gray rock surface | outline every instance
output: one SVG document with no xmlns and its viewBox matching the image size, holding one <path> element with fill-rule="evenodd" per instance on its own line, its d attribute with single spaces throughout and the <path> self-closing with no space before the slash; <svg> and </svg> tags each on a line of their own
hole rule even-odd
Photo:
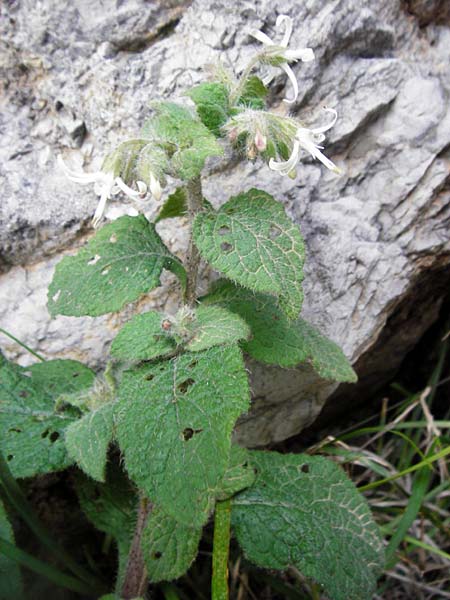
<svg viewBox="0 0 450 600">
<path fill-rule="evenodd" d="M 134 307 L 127 307 L 121 314 L 94 319 L 48 318 L 45 291 L 61 253 L 73 251 L 91 235 L 90 222 L 97 201 L 92 189 L 67 182 L 54 163 L 59 153 L 72 163 L 96 170 L 104 153 L 118 142 L 134 135 L 148 112 L 149 100 L 181 96 L 184 89 L 202 79 L 202 67 L 221 56 L 238 71 L 255 48 L 246 29 L 261 26 L 272 36 L 277 14 L 288 13 L 296 20 L 291 47 L 313 47 L 317 60 L 294 66 L 302 93 L 292 110 L 307 123 L 319 123 L 321 106 L 336 107 L 340 116 L 326 143 L 326 152 L 345 172 L 338 178 L 306 155 L 296 181 L 279 177 L 260 163 L 236 165 L 231 161 L 212 171 L 205 184 L 206 195 L 216 204 L 244 188 L 256 185 L 274 194 L 301 226 L 308 250 L 303 316 L 338 343 L 357 366 L 362 379 L 354 394 L 386 379 L 436 317 L 450 279 L 450 103 L 450 31 L 445 11 L 435 2 L 383 0 L 368 3 L 354 0 L 257 1 L 212 3 L 205 0 L 152 2 L 133 0 L 93 2 L 86 0 L 21 0 L 0 5 L 0 325 L 47 357 L 74 357 L 99 368 L 118 325 L 129 317 Z M 253 446 L 278 441 L 298 432 L 315 418 L 336 386 L 320 380 L 306 368 L 288 371 L 251 364 L 254 407 L 238 426 L 238 438 Z M 168 276 L 163 286 L 139 304 L 176 308 L 177 289 L 174 279 Z M 181 221 L 166 223 L 160 232 L 176 252 L 182 252 L 186 242 L 185 224 Z M 5 336 L 0 342 L 9 355 L 25 364 L 31 357 Z M 275 80 L 271 102 L 278 107 L 289 83 L 281 73 Z M 110 203 L 112 213 L 119 211 L 119 204 Z"/>
</svg>

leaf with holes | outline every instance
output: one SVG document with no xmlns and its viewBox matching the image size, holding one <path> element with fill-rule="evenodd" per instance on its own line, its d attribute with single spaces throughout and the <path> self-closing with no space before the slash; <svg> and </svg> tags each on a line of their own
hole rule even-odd
<svg viewBox="0 0 450 600">
<path fill-rule="evenodd" d="M 103 482 L 105 477 L 105 469 L 106 465 L 108 448 L 113 436 L 113 415 L 114 403 L 109 403 L 93 411 L 86 414 L 80 419 L 70 424 L 67 428 L 65 434 L 65 443 L 69 455 L 83 471 L 95 480 Z"/>
<path fill-rule="evenodd" d="M 301 284 L 303 277 L 304 247 L 303 240 L 299 230 L 287 217 L 282 206 L 264 191 L 253 189 L 232 198 L 221 207 L 218 212 L 206 211 L 196 216 L 193 230 L 194 240 L 202 256 L 216 269 L 238 283 L 255 291 L 266 292 L 278 296 L 282 308 L 290 318 L 296 318 L 301 308 L 303 297 Z"/>
<path fill-rule="evenodd" d="M 160 507 L 154 507 L 149 517 L 145 528 L 143 532 L 141 544 L 145 563 L 150 581 L 154 582 L 167 581 L 179 578 L 186 573 L 197 555 L 198 547 L 202 533 L 202 527 L 194 527 L 181 523 L 165 513 Z"/>
<path fill-rule="evenodd" d="M 66 257 L 57 265 L 54 277 L 49 287 L 48 302 L 49 311 L 52 316 L 59 314 L 71 316 L 95 316 L 120 310 L 124 305 L 137 299 L 142 295 L 160 285 L 160 275 L 164 268 L 173 271 L 184 284 L 185 278 L 185 271 L 179 259 L 170 253 L 155 230 L 154 224 L 149 223 L 144 215 L 136 217 L 124 216 L 105 226 L 74 256 Z"/>
<path fill-rule="evenodd" d="M 133 317 L 120 331 L 114 340 L 111 347 L 111 355 L 116 358 L 127 360 L 148 360 L 171 353 L 176 347 L 175 342 L 164 328 L 165 319 L 162 314 L 154 311 L 150 311 Z"/>
<path fill-rule="evenodd" d="M 224 152 L 215 137 L 202 122 L 192 115 L 190 111 L 186 108 L 171 102 L 158 102 L 153 105 L 156 115 L 145 124 L 141 135 L 166 146 L 171 153 L 170 165 L 174 176 L 186 181 L 190 180 L 200 175 L 207 158 L 211 156 L 220 156 Z"/>
<path fill-rule="evenodd" d="M 217 136 L 221 136 L 221 128 L 228 118 L 230 113 L 228 88 L 222 83 L 211 82 L 213 83 L 203 83 L 192 88 L 188 91 L 187 95 L 192 99 L 196 106 L 197 112 L 203 124 Z"/>
<path fill-rule="evenodd" d="M 235 445 L 233 445 L 231 449 L 229 466 L 216 492 L 216 499 L 220 501 L 226 500 L 242 490 L 249 487 L 254 483 L 256 476 L 255 471 L 251 463 L 251 455 L 248 450 Z"/>
<path fill-rule="evenodd" d="M 240 343 L 243 350 L 257 360 L 269 364 L 274 364 L 287 368 L 296 366 L 301 363 L 308 362 L 322 378 L 342 382 L 355 382 L 357 377 L 350 363 L 340 348 L 332 341 L 321 334 L 313 327 L 301 318 L 291 322 L 279 308 L 274 298 L 264 294 L 256 294 L 224 279 L 214 283 L 209 294 L 202 299 L 203 303 L 218 304 L 241 316 L 249 324 L 252 334 L 251 340 Z"/>
<path fill-rule="evenodd" d="M 186 353 L 159 364 L 145 364 L 124 373 L 119 389 L 116 417 L 116 436 L 125 457 L 125 464 L 131 478 L 156 504 L 163 506 L 167 514 L 190 526 L 201 526 L 207 519 L 214 502 L 214 491 L 228 469 L 232 432 L 236 419 L 249 407 L 249 391 L 246 372 L 241 354 L 237 347 L 220 346 L 197 353 Z"/>
<path fill-rule="evenodd" d="M 82 510 L 97 529 L 113 537 L 117 546 L 119 562 L 119 570 L 116 585 L 119 590 L 125 572 L 127 560 L 136 521 L 136 514 L 138 499 L 136 494 L 125 474 L 116 466 L 109 464 L 107 471 L 106 483 L 99 483 L 79 473 L 76 479 L 76 490 Z"/>
<path fill-rule="evenodd" d="M 88 368 L 77 361 L 67 360 L 58 360 L 38 363 L 26 368 L 7 361 L 0 353 L 0 447 L 15 477 L 27 477 L 42 473 L 60 470 L 65 468 L 73 462 L 67 454 L 64 441 L 64 431 L 78 416 L 78 411 L 74 408 L 61 412 L 55 411 L 55 402 L 60 395 L 80 392 L 92 386 L 95 374 Z"/>
<path fill-rule="evenodd" d="M 364 600 L 371 598 L 384 563 L 383 545 L 376 525 L 372 518 L 366 501 L 340 467 L 325 458 L 300 454 L 283 455 L 272 452 L 250 452 L 252 464 L 256 467 L 257 477 L 253 486 L 235 496 L 232 501 L 232 523 L 238 540 L 248 560 L 264 568 L 284 570 L 293 565 L 306 577 L 313 579 L 323 586 L 326 594 L 335 600 Z"/>
<path fill-rule="evenodd" d="M 246 322 L 239 316 L 219 306 L 208 306 L 199 306 L 195 311 L 195 316 L 189 327 L 190 340 L 186 345 L 187 350 L 195 352 L 201 351 L 214 346 L 224 344 L 231 344 L 250 337 L 250 329 Z"/>
<path fill-rule="evenodd" d="M 24 597 L 21 574 L 19 566 L 16 562 L 0 552 L 0 600 L 16 600 Z M 0 538 L 11 544 L 15 543 L 13 530 L 9 522 L 5 508 L 0 498 Z"/>
</svg>

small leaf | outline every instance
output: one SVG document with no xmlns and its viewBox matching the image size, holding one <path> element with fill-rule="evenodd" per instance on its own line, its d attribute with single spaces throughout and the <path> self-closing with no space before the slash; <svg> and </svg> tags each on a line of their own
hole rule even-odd
<svg viewBox="0 0 450 600">
<path fill-rule="evenodd" d="M 94 373 L 82 364 L 71 360 L 57 360 L 34 364 L 30 367 L 24 368 L 9 362 L 0 354 L 0 449 L 3 453 L 14 476 L 18 478 L 65 469 L 72 461 L 66 451 L 64 440 L 64 430 L 77 418 L 78 412 L 74 409 L 58 413 L 55 409 L 55 402 L 60 395 L 80 392 L 92 386 L 94 379 Z"/>
<path fill-rule="evenodd" d="M 223 150 L 207 127 L 193 115 L 188 109 L 171 102 L 159 102 L 154 104 L 156 115 L 145 124 L 142 135 L 162 145 L 166 145 L 171 154 L 171 167 L 175 176 L 183 180 L 188 181 L 200 175 L 207 158 L 211 156 L 219 156 L 223 154 Z"/>
<path fill-rule="evenodd" d="M 99 483 L 79 473 L 76 479 L 76 490 L 82 510 L 97 529 L 113 537 L 117 545 L 119 560 L 119 570 L 116 586 L 118 590 L 126 570 L 127 560 L 136 521 L 138 499 L 130 483 L 124 473 L 119 468 L 108 464 L 106 483 Z"/>
<path fill-rule="evenodd" d="M 342 382 L 355 382 L 357 377 L 350 363 L 338 345 L 321 334 L 313 327 L 301 318 L 291 322 L 277 305 L 276 300 L 269 295 L 253 293 L 224 279 L 214 283 L 209 294 L 202 299 L 204 303 L 220 304 L 239 315 L 250 325 L 252 336 L 250 340 L 241 343 L 243 350 L 258 361 L 287 368 L 294 367 L 303 362 L 309 362 L 322 378 Z"/>
<path fill-rule="evenodd" d="M 17 563 L 8 557 L 0 553 L 0 600 L 17 600 L 24 597 L 22 581 L 20 569 Z M 0 538 L 10 543 L 15 543 L 13 530 L 9 522 L 5 508 L 0 498 Z"/>
<path fill-rule="evenodd" d="M 254 482 L 256 477 L 254 469 L 251 463 L 251 455 L 248 450 L 235 445 L 233 445 L 231 449 L 229 466 L 216 492 L 216 499 L 220 501 L 226 500 L 242 490 L 251 486 Z"/>
<path fill-rule="evenodd" d="M 155 311 L 145 313 L 134 316 L 120 331 L 114 340 L 111 347 L 111 355 L 116 358 L 127 360 L 148 360 L 171 353 L 175 347 L 175 342 L 167 333 L 163 328 L 164 316 Z"/>
<path fill-rule="evenodd" d="M 203 124 L 217 136 L 221 136 L 221 126 L 225 123 L 229 116 L 230 111 L 229 104 L 229 96 L 227 88 L 223 83 L 203 83 L 190 89 L 187 94 L 194 102 L 196 105 L 197 112 Z"/>
<path fill-rule="evenodd" d="M 173 193 L 168 196 L 155 220 L 155 224 L 164 219 L 186 216 L 187 212 L 187 202 L 185 188 L 183 187 L 178 187 Z"/>
<path fill-rule="evenodd" d="M 186 345 L 186 349 L 194 352 L 198 352 L 217 345 L 235 343 L 250 336 L 250 329 L 245 321 L 237 315 L 223 308 L 216 306 L 199 306 L 195 311 L 195 318 L 190 327 L 191 339 Z"/>
<path fill-rule="evenodd" d="M 87 475 L 98 481 L 104 482 L 108 448 L 113 436 L 113 413 L 114 403 L 109 403 L 93 411 L 86 414 L 80 419 L 69 425 L 65 433 L 65 441 L 67 450 L 69 455 Z"/>
<path fill-rule="evenodd" d="M 255 291 L 266 292 L 278 296 L 283 309 L 290 318 L 296 318 L 302 306 L 303 295 L 301 284 L 303 277 L 304 245 L 299 229 L 287 217 L 282 206 L 264 191 L 252 189 L 231 199 L 222 206 L 218 212 L 208 211 L 198 214 L 195 220 L 193 232 L 195 242 L 202 256 L 215 268 L 231 279 Z"/>
<path fill-rule="evenodd" d="M 298 568 L 305 577 L 314 579 L 325 588 L 325 593 L 335 600 L 364 600 L 371 598 L 384 563 L 383 546 L 377 527 L 372 518 L 366 501 L 338 466 L 326 458 L 299 454 L 283 455 L 272 452 L 251 452 L 251 460 L 257 471 L 256 481 L 253 486 L 235 496 L 232 501 L 232 522 L 238 540 L 248 560 L 264 568 L 284 570 L 291 566 Z"/>
<path fill-rule="evenodd" d="M 262 81 L 256 76 L 250 76 L 245 83 L 243 91 L 237 103 L 253 109 L 262 110 L 266 107 L 265 99 L 268 93 L 268 90 Z"/>
<path fill-rule="evenodd" d="M 196 557 L 202 532 L 202 527 L 193 527 L 181 523 L 165 513 L 160 507 L 154 507 L 149 517 L 142 536 L 141 546 L 149 578 L 151 582 L 169 581 L 180 577 L 185 574 Z"/>
<path fill-rule="evenodd" d="M 136 300 L 143 294 L 160 285 L 160 274 L 164 268 L 171 270 L 184 282 L 185 272 L 180 260 L 170 253 L 156 232 L 153 224 L 149 223 L 144 215 L 136 217 L 124 216 L 105 226 L 75 256 L 65 257 L 57 266 L 53 280 L 49 288 L 48 301 L 49 312 L 53 316 L 60 314 L 71 316 L 95 316 L 120 310 L 125 304 Z"/>
<path fill-rule="evenodd" d="M 214 503 L 214 491 L 228 467 L 232 432 L 236 419 L 249 407 L 249 390 L 245 368 L 239 349 L 233 346 L 211 348 L 200 353 L 185 353 L 162 363 L 142 365 L 124 373 L 119 389 L 116 417 L 117 439 L 125 457 L 125 465 L 132 479 L 141 490 L 157 504 L 163 506 L 167 514 L 187 525 L 198 527 L 204 524 Z"/>
</svg>

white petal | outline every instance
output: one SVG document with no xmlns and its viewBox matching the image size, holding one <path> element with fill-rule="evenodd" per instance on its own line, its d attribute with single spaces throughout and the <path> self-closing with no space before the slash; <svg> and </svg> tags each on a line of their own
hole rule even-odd
<svg viewBox="0 0 450 600">
<path fill-rule="evenodd" d="M 147 193 L 147 188 L 148 190 L 146 183 L 142 181 L 138 181 L 136 183 L 139 191 L 139 195 L 142 199 Z"/>
<path fill-rule="evenodd" d="M 108 197 L 107 191 L 106 189 L 102 195 L 94 215 L 93 222 L 92 221 L 94 228 L 97 228 L 102 218 L 107 203 Z"/>
<path fill-rule="evenodd" d="M 283 54 L 289 62 L 290 61 L 300 60 L 303 62 L 309 62 L 315 59 L 314 51 L 310 48 L 302 48 L 304 49 L 292 50 L 286 50 Z"/>
<path fill-rule="evenodd" d="M 333 114 L 333 118 L 331 122 L 328 124 L 324 126 L 316 128 L 311 129 L 311 131 L 315 134 L 320 134 L 328 130 L 333 127 L 337 119 L 337 114 L 336 110 L 329 108 L 324 108 L 325 111 Z"/>
<path fill-rule="evenodd" d="M 154 198 L 159 201 L 162 195 L 162 189 L 159 180 L 154 177 L 152 173 L 150 173 L 150 191 Z"/>
<path fill-rule="evenodd" d="M 291 154 L 287 161 L 282 161 L 278 162 L 273 159 L 270 159 L 269 166 L 272 170 L 280 172 L 281 175 L 286 175 L 295 168 L 298 163 L 299 159 L 300 142 L 297 140 L 295 140 L 293 146 Z"/>
<path fill-rule="evenodd" d="M 280 67 L 288 76 L 293 86 L 294 90 L 294 97 L 291 99 L 284 98 L 284 102 L 289 103 L 293 103 L 296 101 L 299 92 L 297 80 L 291 68 L 286 64 L 284 63 L 280 65 Z"/>
<path fill-rule="evenodd" d="M 283 23 L 286 23 L 286 27 L 284 35 L 280 45 L 287 48 L 292 32 L 293 26 L 293 22 L 290 16 L 284 15 L 279 15 L 277 18 L 276 25 L 277 29 L 283 26 Z"/>
<path fill-rule="evenodd" d="M 120 189 L 123 192 L 128 196 L 134 199 L 138 198 L 140 196 L 140 192 L 135 190 L 134 190 L 127 185 L 125 183 L 120 177 L 115 178 L 115 183 Z"/>
<path fill-rule="evenodd" d="M 299 136 L 299 132 L 297 132 L 297 139 L 301 146 L 315 158 L 319 160 L 329 169 L 337 173 L 341 173 L 341 171 L 331 160 L 326 157 L 314 143 L 311 139 L 309 132 L 309 130 L 303 129 L 300 138 Z"/>
<path fill-rule="evenodd" d="M 64 161 L 60 155 L 57 158 L 58 164 L 68 179 L 76 183 L 85 184 L 94 183 L 100 180 L 103 174 L 99 172 L 90 173 L 78 172 L 71 170 L 64 162 Z"/>
<path fill-rule="evenodd" d="M 259 30 L 250 30 L 249 35 L 266 45 L 274 45 L 274 43 L 266 34 Z"/>
</svg>

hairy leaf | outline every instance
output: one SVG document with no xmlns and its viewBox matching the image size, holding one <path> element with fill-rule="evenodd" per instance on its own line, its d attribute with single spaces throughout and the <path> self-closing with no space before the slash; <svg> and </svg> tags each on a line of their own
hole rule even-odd
<svg viewBox="0 0 450 600">
<path fill-rule="evenodd" d="M 195 318 L 191 324 L 189 332 L 192 336 L 190 340 L 186 345 L 187 350 L 195 352 L 201 351 L 216 345 L 235 343 L 250 336 L 250 329 L 245 321 L 237 315 L 219 306 L 208 306 L 199 306 L 195 311 Z"/>
<path fill-rule="evenodd" d="M 17 563 L 8 557 L 0 553 L 0 600 L 18 600 L 24 597 L 21 574 L 20 569 Z M 13 530 L 9 522 L 5 508 L 0 498 L 0 538 L 10 543 L 15 543 Z"/>
<path fill-rule="evenodd" d="M 53 280 L 49 287 L 48 300 L 49 311 L 52 316 L 59 314 L 71 316 L 79 316 L 83 315 L 96 316 L 121 309 L 125 304 L 136 300 L 143 294 L 160 285 L 160 275 L 164 268 L 171 270 L 184 282 L 185 272 L 180 260 L 170 253 L 155 230 L 154 224 L 149 223 L 144 215 L 136 217 L 124 216 L 105 226 L 74 256 L 66 257 L 57 265 Z"/>
<path fill-rule="evenodd" d="M 169 581 L 180 577 L 185 574 L 196 557 L 203 527 L 192 527 L 182 523 L 167 514 L 159 507 L 154 507 L 149 517 L 142 536 L 141 546 L 149 578 L 151 582 Z"/>
<path fill-rule="evenodd" d="M 171 353 L 175 347 L 175 342 L 163 328 L 164 316 L 157 312 L 152 311 L 134 316 L 121 330 L 114 340 L 111 347 L 111 355 L 117 358 L 128 360 L 148 360 Z"/>
<path fill-rule="evenodd" d="M 78 465 L 83 471 L 95 480 L 103 482 L 105 479 L 105 469 L 106 465 L 108 448 L 113 436 L 113 413 L 114 403 L 109 403 L 93 411 L 86 414 L 80 419 L 70 424 L 67 428 L 65 434 L 65 441 L 67 450 L 69 455 Z"/>
<path fill-rule="evenodd" d="M 268 90 L 262 81 L 256 76 L 250 76 L 245 83 L 243 91 L 238 101 L 238 103 L 250 108 L 258 110 L 263 110 L 265 107 L 265 98 L 268 94 Z"/>
<path fill-rule="evenodd" d="M 247 378 L 241 354 L 237 347 L 215 347 L 200 353 L 187 353 L 158 364 L 146 364 L 124 373 L 119 389 L 116 417 L 117 438 L 125 457 L 125 464 L 132 479 L 155 503 L 162 506 L 169 515 L 185 524 L 197 527 L 204 524 L 214 501 L 214 491 L 228 467 L 232 432 L 236 418 L 249 407 L 249 392 Z"/>
<path fill-rule="evenodd" d="M 195 242 L 201 254 L 214 268 L 223 273 L 229 278 L 255 291 L 266 292 L 278 296 L 282 308 L 290 318 L 296 318 L 301 308 L 303 297 L 301 284 L 303 277 L 304 245 L 299 229 L 287 217 L 282 206 L 264 191 L 253 189 L 232 198 L 222 206 L 218 212 L 208 211 L 199 214 L 195 219 L 193 233 Z"/>
<path fill-rule="evenodd" d="M 82 510 L 97 529 L 113 537 L 117 545 L 119 561 L 119 571 L 117 579 L 117 588 L 119 589 L 125 572 L 128 555 L 134 531 L 136 520 L 138 500 L 137 496 L 124 473 L 114 465 L 108 465 L 106 483 L 99 483 L 84 476 L 80 473 L 76 480 L 76 490 Z"/>
<path fill-rule="evenodd" d="M 155 220 L 155 224 L 164 219 L 186 216 L 187 212 L 187 202 L 185 188 L 183 187 L 178 187 L 165 201 L 158 215 Z"/>
<path fill-rule="evenodd" d="M 74 408 L 63 412 L 55 412 L 55 402 L 60 395 L 80 392 L 90 387 L 94 380 L 94 373 L 88 368 L 80 363 L 70 360 L 57 360 L 34 364 L 30 367 L 24 368 L 7 361 L 0 353 L 0 447 L 15 477 L 27 477 L 66 468 L 72 461 L 67 454 L 64 441 L 64 429 L 78 417 Z"/>
<path fill-rule="evenodd" d="M 171 167 L 175 176 L 187 181 L 196 177 L 200 174 L 208 157 L 222 155 L 223 151 L 213 135 L 203 123 L 193 116 L 189 110 L 179 105 L 169 102 L 159 102 L 154 104 L 156 115 L 145 124 L 142 135 L 165 145 L 171 153 Z"/>
<path fill-rule="evenodd" d="M 333 342 L 321 334 L 313 327 L 301 318 L 291 322 L 279 308 L 274 298 L 265 294 L 256 294 L 223 279 L 214 283 L 209 294 L 203 298 L 203 303 L 219 304 L 238 314 L 250 325 L 252 336 L 250 340 L 241 343 L 243 350 L 259 361 L 284 367 L 293 367 L 303 362 L 308 362 L 322 378 L 342 382 L 354 382 L 358 379 L 348 360 L 340 348 Z"/>
<path fill-rule="evenodd" d="M 203 124 L 217 136 L 221 136 L 221 126 L 225 123 L 228 118 L 230 110 L 229 105 L 229 97 L 227 88 L 223 83 L 203 83 L 192 88 L 188 91 L 187 95 L 193 100 L 196 105 L 197 112 Z"/>
<path fill-rule="evenodd" d="M 304 576 L 314 579 L 325 588 L 325 593 L 335 600 L 365 600 L 372 597 L 377 579 L 383 566 L 383 545 L 365 500 L 339 466 L 324 458 L 306 455 L 285 455 L 269 452 L 251 452 L 251 460 L 257 471 L 255 485 L 233 497 L 232 520 L 237 539 L 248 559 L 258 565 L 266 568 L 283 570 L 292 565 L 298 568 Z"/>
<path fill-rule="evenodd" d="M 227 499 L 244 489 L 250 487 L 254 482 L 256 477 L 255 472 L 251 463 L 251 455 L 248 450 L 235 445 L 233 445 L 231 449 L 229 466 L 216 492 L 216 499 L 222 501 Z"/>
</svg>

